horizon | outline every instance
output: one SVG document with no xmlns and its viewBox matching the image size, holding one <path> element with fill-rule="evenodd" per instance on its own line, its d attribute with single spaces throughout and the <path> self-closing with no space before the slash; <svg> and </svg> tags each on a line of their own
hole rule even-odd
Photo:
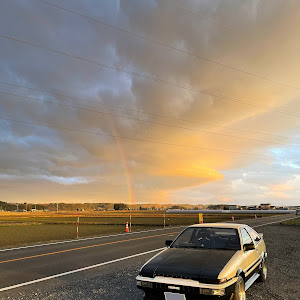
<svg viewBox="0 0 300 300">
<path fill-rule="evenodd" d="M 240 205 L 232 203 L 230 204 L 221 203 L 215 204 L 200 204 L 202 203 L 195 204 L 183 203 L 179 204 L 175 203 L 136 203 L 132 204 L 123 202 L 44 202 L 46 203 L 40 202 L 27 202 L 27 205 L 42 205 L 40 206 L 47 205 L 61 205 L 59 204 L 66 205 L 83 205 L 87 204 L 88 205 L 92 204 L 97 205 L 105 205 L 124 204 L 128 206 L 133 206 L 137 205 L 144 206 L 178 206 L 178 207 L 182 206 L 195 206 L 193 207 L 202 206 L 206 207 L 211 206 L 222 206 L 227 207 L 231 206 L 246 207 L 251 207 L 258 206 L 264 204 L 270 204 L 271 206 L 278 207 L 300 207 L 299 204 L 281 205 L 275 205 L 272 203 L 265 203 L 255 204 L 251 203 L 251 204 Z M 25 203 L 21 202 L 6 202 L 0 201 L 0 205 L 2 203 L 6 203 L 10 205 L 25 205 Z"/>
</svg>

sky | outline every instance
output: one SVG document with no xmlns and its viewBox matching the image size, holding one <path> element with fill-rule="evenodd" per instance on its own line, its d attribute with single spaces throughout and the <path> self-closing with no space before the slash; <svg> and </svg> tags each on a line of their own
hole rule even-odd
<svg viewBox="0 0 300 300">
<path fill-rule="evenodd" d="M 2 0 L 0 6 L 0 201 L 37 203 L 56 202 L 105 202 L 144 203 L 230 204 L 251 205 L 268 202 L 274 205 L 300 205 L 300 6 L 298 0 L 199 0 L 195 1 L 147 0 L 62 0 Z"/>
</svg>

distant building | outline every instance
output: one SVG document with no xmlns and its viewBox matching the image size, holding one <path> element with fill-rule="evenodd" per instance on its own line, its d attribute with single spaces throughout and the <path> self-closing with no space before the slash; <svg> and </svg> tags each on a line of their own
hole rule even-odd
<svg viewBox="0 0 300 300">
<path fill-rule="evenodd" d="M 259 208 L 256 206 L 249 206 L 248 209 L 251 210 L 257 210 Z"/>
<path fill-rule="evenodd" d="M 239 210 L 240 208 L 240 206 L 238 205 L 229 205 L 229 210 Z"/>
<path fill-rule="evenodd" d="M 265 210 L 269 210 L 271 208 L 271 204 L 270 203 L 266 203 L 264 204 L 260 204 L 260 209 Z"/>
<path fill-rule="evenodd" d="M 97 208 L 93 210 L 95 211 L 105 211 L 106 209 L 102 207 L 97 207 Z"/>
</svg>

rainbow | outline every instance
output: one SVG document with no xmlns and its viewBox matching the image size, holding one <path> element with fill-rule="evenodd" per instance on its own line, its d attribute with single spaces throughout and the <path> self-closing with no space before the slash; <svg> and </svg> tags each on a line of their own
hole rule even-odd
<svg viewBox="0 0 300 300">
<path fill-rule="evenodd" d="M 111 116 L 107 115 L 117 146 L 125 171 L 125 175 L 127 186 L 128 192 L 129 204 L 135 204 L 135 200 L 132 183 L 132 179 L 125 150 L 124 149 L 122 140 L 119 136 L 114 120 Z"/>
</svg>

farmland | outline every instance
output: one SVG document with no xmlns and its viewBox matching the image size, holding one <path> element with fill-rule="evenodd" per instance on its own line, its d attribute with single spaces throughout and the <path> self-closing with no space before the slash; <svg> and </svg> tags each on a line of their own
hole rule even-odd
<svg viewBox="0 0 300 300">
<path fill-rule="evenodd" d="M 2 212 L 0 215 L 0 248 L 25 245 L 71 239 L 76 238 L 76 234 L 77 214 L 73 212 L 62 212 L 58 213 L 48 212 L 24 212 L 20 213 L 14 212 Z M 79 237 L 86 237 L 122 233 L 125 231 L 125 223 L 129 221 L 130 212 L 126 211 L 115 211 L 93 212 L 79 212 Z M 163 215 L 164 211 L 132 211 L 132 231 L 136 231 L 147 230 L 157 228 L 163 228 L 164 220 Z M 165 220 L 166 226 L 173 226 L 188 225 L 198 223 L 198 215 L 194 214 L 167 214 Z M 221 215 L 204 215 L 204 222 L 213 222 L 230 221 L 232 216 L 231 214 Z M 254 215 L 233 215 L 236 221 L 244 219 L 254 218 Z"/>
</svg>

